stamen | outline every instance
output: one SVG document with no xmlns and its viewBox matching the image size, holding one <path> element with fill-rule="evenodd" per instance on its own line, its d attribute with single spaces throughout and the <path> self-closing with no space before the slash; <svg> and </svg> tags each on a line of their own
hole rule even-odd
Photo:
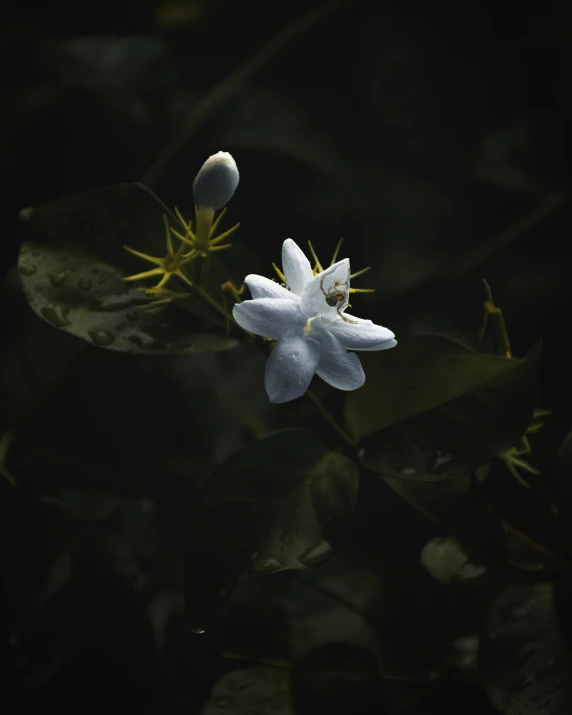
<svg viewBox="0 0 572 715">
<path fill-rule="evenodd" d="M 343 238 L 340 238 L 335 249 L 330 265 L 332 265 L 336 262 L 343 240 Z M 352 277 L 354 276 L 349 276 Z"/>
<path fill-rule="evenodd" d="M 127 246 L 123 246 L 123 248 L 132 254 L 138 257 L 160 266 L 163 262 L 163 259 L 157 258 L 143 253 L 131 248 Z"/>
<path fill-rule="evenodd" d="M 238 223 L 226 231 L 219 235 L 214 238 L 210 239 L 209 244 L 211 247 L 216 245 L 228 237 L 236 231 L 240 227 L 240 223 Z"/>
<path fill-rule="evenodd" d="M 285 276 L 273 261 L 272 265 L 274 269 L 281 281 L 285 284 L 286 284 L 286 280 Z"/>
<path fill-rule="evenodd" d="M 226 214 L 227 208 L 225 207 L 218 216 L 213 223 L 210 231 L 209 238 L 212 238 L 215 234 L 219 224 L 224 215 Z"/>
<path fill-rule="evenodd" d="M 132 276 L 124 277 L 123 280 L 127 282 L 133 282 L 159 275 L 162 275 L 164 271 L 161 268 L 157 268 L 138 274 Z"/>
<path fill-rule="evenodd" d="M 316 265 L 316 269 L 317 269 L 319 273 L 323 272 L 323 268 L 315 252 L 312 244 L 310 240 L 308 240 L 308 243 L 311 253 Z"/>
</svg>

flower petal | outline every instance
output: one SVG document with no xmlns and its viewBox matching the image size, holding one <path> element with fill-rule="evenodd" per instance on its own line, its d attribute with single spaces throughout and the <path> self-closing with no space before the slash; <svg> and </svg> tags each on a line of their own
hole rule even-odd
<svg viewBox="0 0 572 715">
<path fill-rule="evenodd" d="M 227 152 L 220 151 L 209 157 L 202 166 L 195 178 L 193 184 L 193 192 L 195 203 L 198 207 L 209 207 L 215 209 L 221 209 L 230 201 L 239 183 L 239 175 L 237 167 L 232 155 Z"/>
<path fill-rule="evenodd" d="M 354 390 L 362 386 L 365 381 L 365 375 L 359 357 L 353 353 L 349 353 L 336 337 L 329 332 L 328 328 L 322 328 L 313 334 L 320 346 L 320 360 L 316 372 L 319 377 L 335 388 L 346 391 Z"/>
<path fill-rule="evenodd" d="M 261 298 L 242 302 L 234 306 L 233 315 L 238 324 L 244 329 L 258 335 L 274 339 L 279 339 L 288 331 L 294 329 L 302 330 L 308 319 L 301 313 L 297 301 L 280 298 Z"/>
<path fill-rule="evenodd" d="M 329 321 L 338 317 L 338 307 L 341 312 L 347 306 L 349 299 L 350 277 L 350 260 L 346 258 L 334 264 L 312 279 L 306 286 L 301 296 L 300 306 L 303 312 L 309 317 L 319 315 Z M 345 297 L 340 301 L 339 305 L 329 306 L 326 300 L 326 294 L 340 293 Z"/>
<path fill-rule="evenodd" d="M 265 378 L 265 387 L 271 403 L 283 403 L 298 398 L 305 393 L 315 373 L 320 357 L 320 347 L 316 341 L 307 337 L 299 331 L 293 330 L 284 335 L 273 349 L 266 365 Z"/>
<path fill-rule="evenodd" d="M 288 288 L 297 295 L 301 295 L 307 283 L 311 281 L 313 277 L 312 269 L 309 260 L 295 242 L 291 239 L 286 239 L 283 244 L 282 251 L 282 266 Z"/>
<path fill-rule="evenodd" d="M 344 314 L 349 320 L 356 322 L 349 323 L 339 318 L 327 325 L 332 334 L 348 349 L 353 350 L 372 351 L 389 349 L 397 345 L 394 333 L 385 327 L 374 324 L 371 320 L 360 319 L 350 315 Z"/>
<path fill-rule="evenodd" d="M 263 276 L 255 274 L 249 274 L 244 280 L 249 289 L 251 294 L 254 299 L 263 298 L 280 298 L 298 301 L 298 296 L 285 288 L 276 282 Z"/>
</svg>

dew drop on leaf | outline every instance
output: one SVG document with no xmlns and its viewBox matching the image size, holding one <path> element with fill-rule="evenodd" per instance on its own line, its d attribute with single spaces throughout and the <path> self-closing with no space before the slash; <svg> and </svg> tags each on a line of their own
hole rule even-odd
<svg viewBox="0 0 572 715">
<path fill-rule="evenodd" d="M 56 327 L 60 328 L 65 327 L 70 325 L 70 322 L 66 319 L 69 312 L 69 308 L 64 310 L 62 307 L 56 304 L 48 304 L 41 308 L 41 315 L 49 322 Z"/>
<path fill-rule="evenodd" d="M 109 332 L 104 330 L 96 330 L 94 331 L 89 331 L 89 335 L 92 340 L 94 344 L 104 347 L 111 345 L 115 340 L 115 336 Z"/>
<path fill-rule="evenodd" d="M 55 287 L 59 287 L 63 285 L 67 277 L 67 271 L 59 271 L 61 272 L 54 271 L 49 274 L 49 278 L 51 285 Z"/>
<path fill-rule="evenodd" d="M 27 276 L 35 274 L 37 270 L 36 266 L 30 263 L 26 263 L 28 264 L 23 264 L 19 266 L 19 272 L 24 275 L 28 275 Z"/>
</svg>

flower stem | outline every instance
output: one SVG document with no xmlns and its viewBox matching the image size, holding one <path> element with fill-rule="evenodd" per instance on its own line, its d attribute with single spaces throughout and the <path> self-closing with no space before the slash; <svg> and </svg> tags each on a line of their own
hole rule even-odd
<svg viewBox="0 0 572 715">
<path fill-rule="evenodd" d="M 220 82 L 213 87 L 193 108 L 171 140 L 155 160 L 146 170 L 140 179 L 141 183 L 150 185 L 154 183 L 171 160 L 178 154 L 201 123 L 218 107 L 231 96 L 238 93 L 248 79 L 262 68 L 292 40 L 310 29 L 323 19 L 343 8 L 346 3 L 339 0 L 333 2 L 329 2 L 298 19 L 280 32 L 255 53 L 250 59 L 235 69 Z"/>
<path fill-rule="evenodd" d="M 193 284 L 192 289 L 194 293 L 198 296 L 206 303 L 224 317 L 226 320 L 236 324 L 234 317 L 207 292 L 203 287 Z"/>
<path fill-rule="evenodd" d="M 354 448 L 358 445 L 353 437 L 341 426 L 327 409 L 322 402 L 312 390 L 308 389 L 306 393 L 307 396 L 322 415 L 347 444 Z"/>
</svg>

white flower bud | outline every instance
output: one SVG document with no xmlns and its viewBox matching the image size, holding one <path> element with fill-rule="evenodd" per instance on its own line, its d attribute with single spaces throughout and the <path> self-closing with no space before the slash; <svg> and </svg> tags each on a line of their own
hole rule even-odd
<svg viewBox="0 0 572 715">
<path fill-rule="evenodd" d="M 209 157 L 203 165 L 196 176 L 193 185 L 193 192 L 195 204 L 199 207 L 206 207 L 216 210 L 223 208 L 231 199 L 239 183 L 239 173 L 235 161 L 230 153 L 221 151 Z"/>
</svg>

